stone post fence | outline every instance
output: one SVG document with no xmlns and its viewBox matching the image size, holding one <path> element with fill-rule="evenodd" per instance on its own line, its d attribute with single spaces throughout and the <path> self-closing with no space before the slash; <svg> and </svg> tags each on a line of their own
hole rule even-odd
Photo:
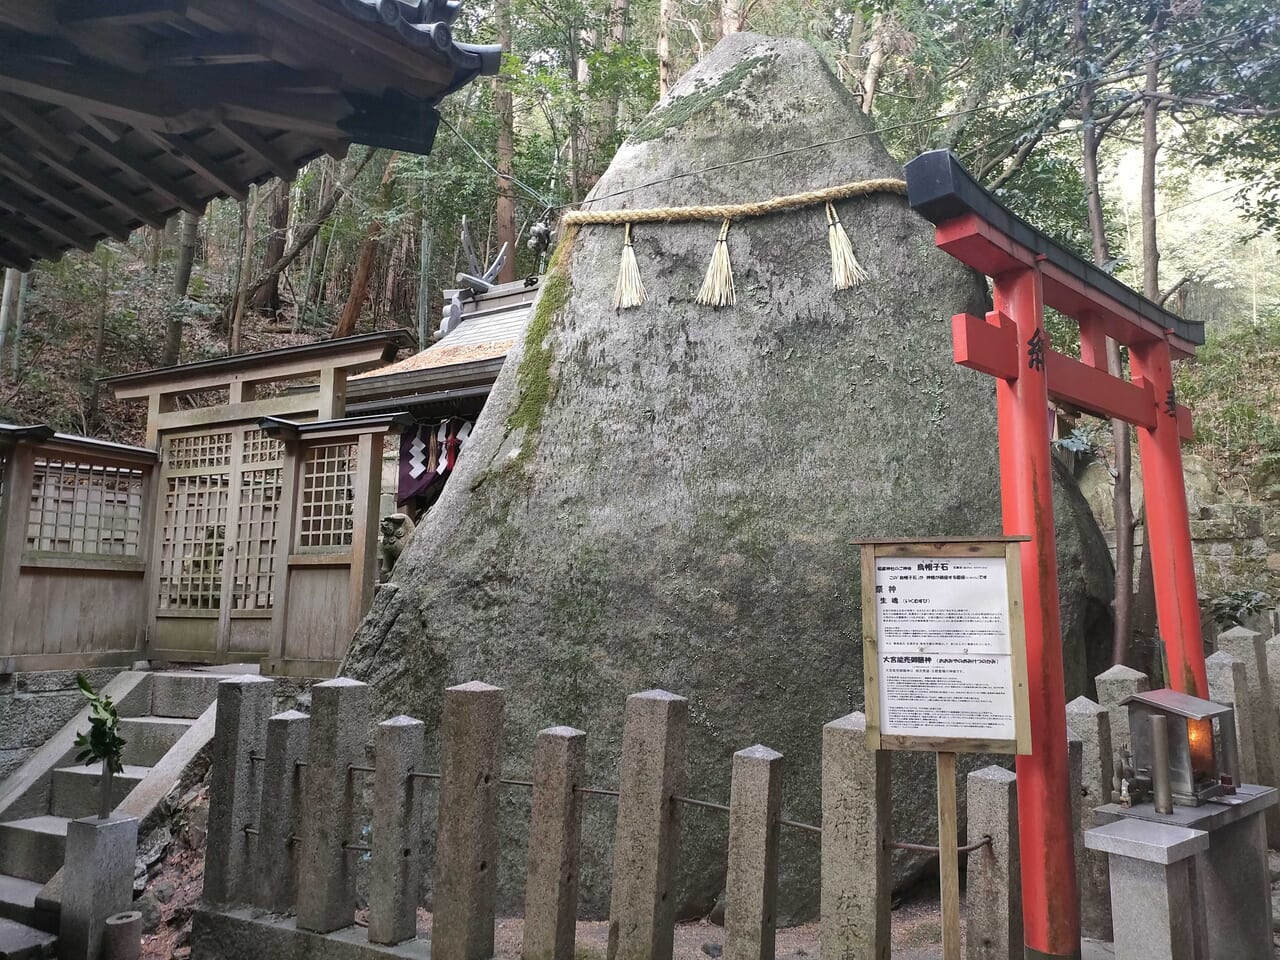
<svg viewBox="0 0 1280 960">
<path fill-rule="evenodd" d="M 272 684 L 264 679 L 234 678 L 219 684 L 204 894 L 193 932 L 193 960 L 226 960 L 248 954 L 295 960 L 321 955 L 344 958 L 419 957 L 435 960 L 487 960 L 493 955 L 501 789 L 529 790 L 531 797 L 522 960 L 574 960 L 583 803 L 617 804 L 608 960 L 670 960 L 673 944 L 681 810 L 693 805 L 727 817 L 725 960 L 774 960 L 780 841 L 821 844 L 821 954 L 831 960 L 888 960 L 890 938 L 889 858 L 894 847 L 927 851 L 937 838 L 894 841 L 890 802 L 890 753 L 866 749 L 864 715 L 855 712 L 815 730 L 823 749 L 822 825 L 786 820 L 785 757 L 763 744 L 733 753 L 729 803 L 684 796 L 689 702 L 678 695 L 655 689 L 626 698 L 617 787 L 584 783 L 588 731 L 549 726 L 535 736 L 530 781 L 502 778 L 504 691 L 476 681 L 445 690 L 437 753 L 428 749 L 426 724 L 404 716 L 373 723 L 367 685 L 341 678 L 312 686 L 312 712 L 270 715 Z M 969 956 L 989 960 L 1021 957 L 1019 912 L 1016 804 L 1012 772 L 993 767 L 969 776 L 970 793 L 978 799 L 965 848 L 983 905 L 968 916 Z M 418 917 L 427 870 L 434 877 L 430 942 L 419 938 Z M 357 923 L 357 866 L 368 862 L 368 908 Z M 426 768 L 430 755 L 440 756 L 439 769 Z"/>
</svg>

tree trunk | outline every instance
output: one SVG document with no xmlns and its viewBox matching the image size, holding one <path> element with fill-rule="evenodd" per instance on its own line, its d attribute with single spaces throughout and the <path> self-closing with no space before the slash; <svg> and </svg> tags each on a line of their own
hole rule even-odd
<svg viewBox="0 0 1280 960">
<path fill-rule="evenodd" d="M 672 80 L 672 69 L 670 43 L 670 27 L 675 0 L 659 0 L 657 39 L 657 51 L 659 75 L 659 99 L 665 98 L 670 88 Z"/>
<path fill-rule="evenodd" d="M 369 152 L 351 171 L 316 212 L 311 223 L 305 228 L 298 231 L 296 241 L 271 268 L 253 281 L 250 290 L 255 291 L 269 280 L 271 276 L 283 272 L 312 241 L 318 234 L 321 228 L 332 215 L 340 199 L 345 196 L 354 181 L 378 151 L 374 149 Z"/>
<path fill-rule="evenodd" d="M 862 79 L 862 112 L 867 115 L 871 114 L 879 80 L 887 58 L 886 46 L 883 39 L 884 19 L 878 14 L 873 22 L 870 49 Z"/>
<path fill-rule="evenodd" d="M 113 809 L 112 797 L 113 772 L 109 761 L 102 761 L 102 774 L 99 786 L 99 818 L 105 820 L 109 818 Z"/>
<path fill-rule="evenodd" d="M 7 340 L 11 317 L 17 292 L 19 272 L 16 268 L 6 268 L 4 276 L 3 291 L 0 295 L 0 354 L 2 354 Z"/>
<path fill-rule="evenodd" d="M 343 311 L 332 333 L 332 338 L 339 338 L 351 335 L 355 329 L 367 297 L 369 282 L 378 248 L 378 242 L 385 225 L 385 213 L 390 204 L 391 190 L 396 159 L 399 154 L 393 152 L 389 157 L 380 182 L 378 202 L 379 208 L 376 216 L 368 225 L 357 260 L 356 270 L 351 284 L 349 296 Z"/>
<path fill-rule="evenodd" d="M 742 28 L 745 6 L 743 0 L 721 0 L 719 11 L 718 34 L 721 38 L 730 34 L 740 32 Z"/>
<path fill-rule="evenodd" d="M 178 258 L 176 265 L 172 292 L 174 299 L 182 299 L 187 295 L 194 259 L 200 221 L 200 216 L 183 211 L 181 218 Z"/>
<path fill-rule="evenodd" d="M 594 139 L 597 155 L 612 156 L 614 139 L 617 133 L 619 106 L 619 100 L 616 86 L 611 86 L 598 105 L 597 128 Z M 611 57 L 617 54 L 627 42 L 630 0 L 610 0 L 610 19 L 606 55 Z M 603 170 L 597 169 L 593 176 L 593 182 Z"/>
<path fill-rule="evenodd" d="M 98 378 L 101 372 L 103 357 L 105 349 L 105 328 L 108 309 L 110 272 L 108 259 L 100 248 L 98 254 L 100 261 L 99 284 L 99 296 L 95 321 L 95 335 L 89 400 L 84 418 L 86 433 L 92 433 L 97 427 L 100 393 Z"/>
<path fill-rule="evenodd" d="M 507 259 L 497 277 L 499 283 L 513 282 L 516 277 L 516 214 L 513 184 L 510 179 L 514 165 L 514 114 L 512 96 L 508 81 L 500 75 L 495 80 L 495 104 L 497 128 L 496 159 L 497 178 L 496 183 L 496 239 L 498 248 L 507 243 Z M 494 10 L 497 27 L 498 41 L 505 52 L 509 52 L 511 45 L 511 0 L 497 0 Z"/>
<path fill-rule="evenodd" d="M 1154 302 L 1162 302 L 1159 278 L 1160 256 L 1157 237 L 1156 184 L 1156 161 L 1160 145 L 1158 138 L 1158 100 L 1147 95 L 1143 108 L 1143 155 L 1141 185 L 1142 254 L 1144 296 Z M 1138 581 L 1131 614 L 1131 634 L 1145 638 L 1154 637 L 1157 631 L 1152 560 L 1144 507 L 1144 539 L 1138 574 Z M 1153 54 L 1145 70 L 1145 93 L 1151 94 L 1159 89 L 1160 60 Z"/>
<path fill-rule="evenodd" d="M 241 246 L 237 276 L 236 292 L 233 301 L 228 349 L 231 356 L 241 353 L 244 315 L 247 303 L 252 294 L 246 282 L 254 244 L 254 227 L 259 199 L 259 194 L 256 186 L 251 186 L 249 199 L 241 204 Z"/>
<path fill-rule="evenodd" d="M 17 297 L 15 312 L 12 323 L 11 346 L 11 371 L 14 377 L 18 375 L 20 368 L 20 352 L 26 300 L 30 283 L 30 273 L 26 272 L 21 275 Z"/>
<path fill-rule="evenodd" d="M 269 216 L 270 232 L 268 236 L 263 261 L 263 270 L 268 276 L 266 282 L 254 290 L 251 301 L 252 308 L 271 317 L 277 317 L 281 308 L 279 289 L 280 270 L 272 272 L 272 267 L 282 258 L 285 251 L 290 209 L 289 189 L 276 189 Z"/>
<path fill-rule="evenodd" d="M 1134 564 L 1134 524 L 1131 499 L 1131 455 L 1129 426 L 1124 420 L 1112 419 L 1112 429 L 1115 452 L 1115 482 L 1113 494 L 1113 513 L 1116 541 L 1116 555 L 1114 588 L 1113 663 L 1122 665 L 1127 657 L 1130 643 Z M 1111 258 L 1105 230 L 1098 169 L 1099 137 L 1094 127 L 1093 105 L 1094 83 L 1086 81 L 1080 84 L 1080 101 L 1084 175 L 1093 258 L 1097 265 L 1104 268 Z M 1075 9 L 1076 44 L 1082 78 L 1087 76 L 1086 58 L 1089 49 L 1084 2 L 1079 2 Z M 1108 372 L 1113 376 L 1123 377 L 1123 363 L 1118 343 L 1107 337 L 1106 346 Z"/>
</svg>

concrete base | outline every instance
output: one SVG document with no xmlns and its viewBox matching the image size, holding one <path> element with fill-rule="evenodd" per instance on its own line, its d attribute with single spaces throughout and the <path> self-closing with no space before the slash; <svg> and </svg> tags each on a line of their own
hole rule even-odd
<svg viewBox="0 0 1280 960">
<path fill-rule="evenodd" d="M 202 909 L 195 913 L 192 935 L 192 960 L 242 960 L 249 957 L 260 957 L 275 960 L 385 960 L 389 958 L 412 958 L 416 960 L 430 960 L 429 941 L 414 939 L 395 946 L 383 946 L 369 943 L 365 928 L 351 926 L 325 935 L 297 929 L 294 919 L 269 916 L 254 918 L 250 910 L 213 911 Z"/>
<path fill-rule="evenodd" d="M 1198 857 L 1197 878 L 1207 918 L 1208 948 L 1211 960 L 1272 960 L 1272 918 L 1270 896 L 1270 878 L 1265 831 L 1265 812 L 1280 800 L 1280 793 L 1274 788 L 1245 784 L 1228 803 L 1213 802 L 1197 807 L 1175 806 L 1172 815 L 1157 814 L 1150 803 L 1127 808 L 1112 804 L 1096 808 L 1097 823 L 1112 822 L 1127 818 L 1205 831 L 1209 834 L 1209 850 Z M 1117 918 L 1116 939 L 1121 938 Z"/>
<path fill-rule="evenodd" d="M 138 822 L 136 818 L 114 815 L 108 819 L 86 818 L 69 822 L 66 849 L 66 878 L 64 884 L 59 936 L 59 960 L 96 960 L 103 956 L 102 943 L 107 918 L 128 909 L 132 901 Z"/>
</svg>

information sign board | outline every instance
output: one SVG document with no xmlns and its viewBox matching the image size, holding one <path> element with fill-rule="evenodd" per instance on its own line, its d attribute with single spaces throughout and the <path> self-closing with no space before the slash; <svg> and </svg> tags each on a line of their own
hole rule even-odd
<svg viewBox="0 0 1280 960">
<path fill-rule="evenodd" d="M 864 674 L 868 740 L 870 748 L 961 752 L 1030 753 L 1030 742 L 1018 540 L 879 541 L 862 543 Z"/>
</svg>

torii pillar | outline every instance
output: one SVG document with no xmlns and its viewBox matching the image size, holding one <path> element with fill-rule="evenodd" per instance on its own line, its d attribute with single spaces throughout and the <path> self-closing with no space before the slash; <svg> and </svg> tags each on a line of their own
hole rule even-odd
<svg viewBox="0 0 1280 960">
<path fill-rule="evenodd" d="M 977 184 L 949 151 L 932 151 L 906 165 L 909 203 L 936 226 L 937 246 L 992 279 L 994 308 L 984 319 L 963 313 L 952 318 L 955 361 L 996 378 L 1004 534 L 1030 536 L 1021 558 L 1033 753 L 1017 758 L 1018 795 L 1025 950 L 1028 960 L 1080 957 L 1079 908 L 1070 824 L 1064 681 L 1055 544 L 1049 423 L 1050 399 L 1097 416 L 1122 419 L 1138 427 L 1159 629 L 1166 648 L 1171 687 L 1200 697 L 1208 695 L 1180 447 L 1181 437 L 1190 435 L 1190 413 L 1176 403 L 1170 363 L 1175 356 L 1189 356 L 1203 340 L 1203 327 L 1174 316 L 1063 248 L 1012 214 Z M 1043 325 L 1046 304 L 1080 324 L 1081 360 L 1053 351 Z M 1132 381 L 1109 375 L 1104 342 L 1108 336 L 1130 348 Z"/>
</svg>

